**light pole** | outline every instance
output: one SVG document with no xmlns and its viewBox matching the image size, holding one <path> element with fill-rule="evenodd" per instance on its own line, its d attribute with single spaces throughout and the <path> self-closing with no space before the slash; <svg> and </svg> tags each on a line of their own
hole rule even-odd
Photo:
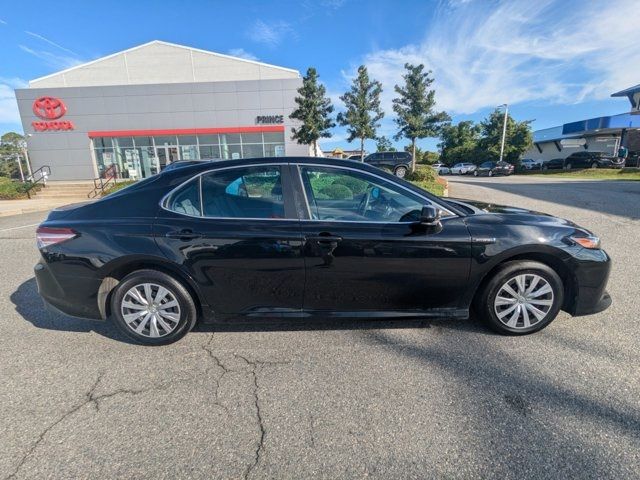
<svg viewBox="0 0 640 480">
<path fill-rule="evenodd" d="M 506 133 L 507 120 L 508 116 L 508 104 L 504 104 L 497 107 L 500 108 L 504 107 L 505 111 L 504 115 L 503 128 L 501 144 L 500 155 L 499 161 L 502 162 L 503 158 L 504 149 Z"/>
</svg>

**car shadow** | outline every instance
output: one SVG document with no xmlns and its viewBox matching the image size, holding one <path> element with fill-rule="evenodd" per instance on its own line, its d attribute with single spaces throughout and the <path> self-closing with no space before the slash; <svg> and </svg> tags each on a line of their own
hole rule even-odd
<svg viewBox="0 0 640 480">
<path fill-rule="evenodd" d="M 608 214 L 625 217 L 632 219 L 640 219 L 640 215 L 637 204 L 640 199 L 640 181 L 620 181 L 616 180 L 551 182 L 509 183 L 487 180 L 470 183 L 460 182 L 465 185 L 482 187 L 520 196 L 604 214 Z M 602 195 L 592 195 L 597 189 Z M 452 196 L 456 197 L 454 185 Z"/>
<path fill-rule="evenodd" d="M 279 332 L 329 330 L 370 330 L 415 328 L 420 329 L 436 327 L 462 331 L 471 331 L 489 335 L 495 335 L 472 319 L 465 320 L 442 318 L 396 319 L 319 319 L 262 319 L 242 319 L 211 323 L 198 322 L 192 333 L 203 332 Z M 38 293 L 35 277 L 24 282 L 11 294 L 10 299 L 19 315 L 37 328 L 51 330 L 84 333 L 94 332 L 105 337 L 122 342 L 133 343 L 117 329 L 111 321 L 105 321 L 76 318 L 46 310 Z"/>
</svg>

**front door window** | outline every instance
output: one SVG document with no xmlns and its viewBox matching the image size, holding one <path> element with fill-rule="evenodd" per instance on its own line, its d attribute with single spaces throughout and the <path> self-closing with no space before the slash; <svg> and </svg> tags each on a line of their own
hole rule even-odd
<svg viewBox="0 0 640 480">
<path fill-rule="evenodd" d="M 419 220 L 421 209 L 426 202 L 388 182 L 366 174 L 362 172 L 330 168 L 326 167 L 302 166 L 301 173 L 309 205 L 311 219 L 324 221 L 387 222 L 413 222 Z"/>
</svg>

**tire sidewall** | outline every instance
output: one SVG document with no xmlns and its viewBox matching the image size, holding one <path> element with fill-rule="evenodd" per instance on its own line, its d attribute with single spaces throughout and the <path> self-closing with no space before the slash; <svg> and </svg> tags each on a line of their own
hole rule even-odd
<svg viewBox="0 0 640 480">
<path fill-rule="evenodd" d="M 502 334 L 511 335 L 523 335 L 533 333 L 541 330 L 550 324 L 557 316 L 564 302 L 564 287 L 561 279 L 555 271 L 546 265 L 538 262 L 522 261 L 515 261 L 507 264 L 494 275 L 486 285 L 477 302 L 476 310 L 492 329 Z M 545 319 L 526 329 L 518 329 L 509 327 L 501 322 L 494 310 L 494 300 L 500 289 L 507 280 L 518 274 L 536 274 L 545 279 L 553 289 L 554 302 Z"/>
<path fill-rule="evenodd" d="M 197 319 L 197 311 L 193 299 L 187 289 L 179 282 L 169 275 L 155 270 L 139 270 L 128 275 L 119 283 L 111 297 L 111 316 L 113 321 L 122 333 L 137 343 L 147 345 L 165 345 L 179 340 L 193 328 Z M 157 338 L 145 337 L 137 334 L 128 326 L 121 313 L 121 302 L 127 291 L 135 285 L 141 283 L 155 283 L 168 289 L 175 297 L 180 307 L 181 317 L 178 327 L 168 335 Z"/>
</svg>

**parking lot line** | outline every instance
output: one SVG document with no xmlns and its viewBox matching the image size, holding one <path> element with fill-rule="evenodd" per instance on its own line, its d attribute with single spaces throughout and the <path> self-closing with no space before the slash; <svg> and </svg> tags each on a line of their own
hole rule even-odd
<svg viewBox="0 0 640 480">
<path fill-rule="evenodd" d="M 0 232 L 5 232 L 9 231 L 14 230 L 31 227 L 39 225 L 39 223 L 34 223 L 36 224 L 32 224 L 14 227 L 2 229 L 0 229 Z"/>
</svg>

